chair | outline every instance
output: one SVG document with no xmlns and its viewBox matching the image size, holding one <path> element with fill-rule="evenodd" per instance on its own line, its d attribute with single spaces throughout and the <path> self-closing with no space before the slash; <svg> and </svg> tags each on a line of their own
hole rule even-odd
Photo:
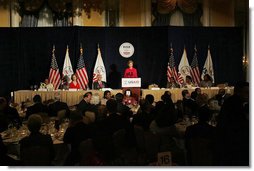
<svg viewBox="0 0 254 171">
<path fill-rule="evenodd" d="M 90 157 L 94 149 L 93 144 L 93 143 L 92 139 L 89 139 L 82 141 L 79 146 L 80 158 L 80 165 L 87 165 L 87 162 L 89 155 Z"/>
<path fill-rule="evenodd" d="M 39 146 L 32 146 L 24 149 L 21 153 L 21 159 L 23 163 L 23 165 L 28 166 L 51 166 L 51 158 L 49 149 L 47 147 Z"/>
<path fill-rule="evenodd" d="M 213 164 L 213 157 L 212 144 L 211 140 L 203 138 L 194 138 L 190 139 L 189 144 L 187 144 L 187 147 L 190 149 L 187 149 L 187 156 L 188 164 L 194 166 L 212 166 Z"/>
<path fill-rule="evenodd" d="M 145 142 L 144 135 L 144 131 L 142 127 L 140 126 L 135 125 L 134 127 L 134 131 L 137 144 L 137 150 L 140 152 L 144 152 L 145 150 L 145 145 L 144 147 Z"/>
<path fill-rule="evenodd" d="M 159 152 L 160 144 L 160 136 L 149 131 L 145 132 L 144 133 L 144 139 L 145 143 L 144 145 L 146 153 L 147 156 L 149 161 L 153 161 L 157 160 L 157 153 Z"/>
<path fill-rule="evenodd" d="M 137 163 L 137 152 L 135 148 L 130 146 L 129 145 L 126 140 L 126 130 L 124 129 L 120 129 L 114 133 L 112 137 L 113 143 L 114 153 L 115 155 L 115 159 L 118 160 L 118 163 L 114 163 L 117 165 L 125 165 L 129 166 L 132 165 L 136 165 Z"/>
</svg>

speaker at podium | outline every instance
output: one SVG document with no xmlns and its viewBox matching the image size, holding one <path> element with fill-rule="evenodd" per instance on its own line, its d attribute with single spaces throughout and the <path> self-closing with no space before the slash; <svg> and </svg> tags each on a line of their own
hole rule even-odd
<svg viewBox="0 0 254 171">
<path fill-rule="evenodd" d="M 126 95 L 126 93 L 131 93 L 131 96 L 134 97 L 137 102 L 139 102 L 140 97 L 141 93 L 141 78 L 122 78 L 122 86 L 123 94 Z M 130 91 L 132 92 L 129 92 Z"/>
</svg>

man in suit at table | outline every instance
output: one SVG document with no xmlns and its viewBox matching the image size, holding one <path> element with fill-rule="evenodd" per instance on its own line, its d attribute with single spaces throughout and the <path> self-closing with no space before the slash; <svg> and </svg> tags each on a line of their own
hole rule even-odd
<svg viewBox="0 0 254 171">
<path fill-rule="evenodd" d="M 83 114 L 84 112 L 89 110 L 90 111 L 94 111 L 95 109 L 95 105 L 91 104 L 90 102 L 92 98 L 92 92 L 87 92 L 85 93 L 83 98 L 77 106 L 77 110 L 78 110 Z"/>
<path fill-rule="evenodd" d="M 68 106 L 65 102 L 61 102 L 60 99 L 59 95 L 56 95 L 55 97 L 55 101 L 53 103 L 49 104 L 48 108 L 49 110 L 49 115 L 50 117 L 54 117 L 57 116 L 57 113 L 62 110 L 65 110 L 65 117 L 69 117 L 70 113 L 69 107 Z"/>
<path fill-rule="evenodd" d="M 48 109 L 46 105 L 42 104 L 42 100 L 40 95 L 36 95 L 33 98 L 33 102 L 35 103 L 31 106 L 27 108 L 26 117 L 24 118 L 28 119 L 29 116 L 36 113 L 44 113 L 48 114 Z"/>
<path fill-rule="evenodd" d="M 96 80 L 93 84 L 93 89 L 97 89 L 98 90 L 104 88 L 106 88 L 107 87 L 106 82 L 102 81 L 102 76 L 103 75 L 99 74 L 97 76 L 97 82 Z"/>
</svg>

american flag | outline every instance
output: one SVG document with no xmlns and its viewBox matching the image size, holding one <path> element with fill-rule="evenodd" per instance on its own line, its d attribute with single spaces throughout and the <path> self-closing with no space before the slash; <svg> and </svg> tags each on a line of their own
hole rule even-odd
<svg viewBox="0 0 254 171">
<path fill-rule="evenodd" d="M 88 87 L 89 80 L 88 77 L 84 61 L 83 56 L 83 50 L 84 49 L 80 48 L 80 55 L 77 65 L 76 73 L 78 77 L 77 81 L 81 87 L 82 89 L 86 90 Z"/>
<path fill-rule="evenodd" d="M 58 89 L 58 88 L 60 85 L 60 75 L 59 70 L 56 59 L 55 54 L 55 48 L 53 45 L 52 58 L 49 74 L 49 82 L 53 84 L 54 85 L 54 89 Z"/>
<path fill-rule="evenodd" d="M 198 65 L 197 52 L 196 46 L 195 45 L 194 51 L 194 55 L 191 65 L 191 69 L 190 74 L 191 72 L 191 77 L 193 78 L 193 82 L 198 85 L 200 84 L 200 73 Z"/>
<path fill-rule="evenodd" d="M 177 81 L 175 82 L 178 82 L 178 75 L 176 70 L 174 58 L 173 53 L 173 49 L 171 46 L 170 50 L 170 54 L 167 70 L 167 78 L 169 82 L 170 80 L 170 78 L 173 77 L 175 77 L 173 78 Z"/>
</svg>

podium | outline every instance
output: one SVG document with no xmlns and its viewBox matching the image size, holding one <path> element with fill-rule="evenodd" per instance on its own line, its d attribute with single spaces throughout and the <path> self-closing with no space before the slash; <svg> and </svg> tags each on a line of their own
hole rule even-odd
<svg viewBox="0 0 254 171">
<path fill-rule="evenodd" d="M 122 86 L 123 94 L 125 94 L 125 91 L 129 89 L 131 91 L 132 95 L 132 97 L 134 97 L 137 102 L 139 102 L 141 93 L 140 86 L 141 88 L 141 78 L 122 78 Z"/>
</svg>

